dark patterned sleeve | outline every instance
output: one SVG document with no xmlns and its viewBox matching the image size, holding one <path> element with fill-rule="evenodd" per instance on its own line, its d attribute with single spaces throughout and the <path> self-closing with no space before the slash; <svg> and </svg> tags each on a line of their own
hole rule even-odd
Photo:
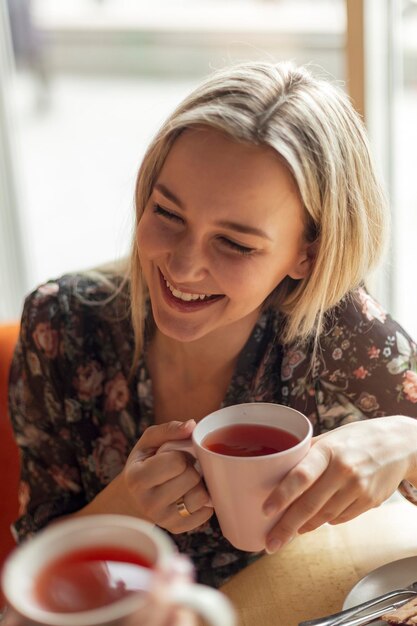
<svg viewBox="0 0 417 626">
<path fill-rule="evenodd" d="M 359 289 L 349 300 L 339 307 L 321 340 L 321 351 L 318 358 L 318 369 L 315 390 L 320 431 L 324 432 L 351 421 L 391 415 L 403 415 L 417 418 L 417 354 L 416 345 L 410 337 L 382 308 L 364 289 Z M 400 486 L 400 490 L 406 498 L 417 505 L 417 488 L 405 482 Z"/>
<path fill-rule="evenodd" d="M 19 495 L 20 517 L 16 522 L 13 530 L 18 540 L 40 529 L 55 517 L 72 512 L 85 505 L 78 466 L 65 418 L 65 387 L 68 376 L 63 337 L 64 329 L 58 298 L 59 287 L 57 283 L 48 283 L 26 298 L 21 324 L 20 336 L 15 352 L 10 374 L 9 397 L 10 414 L 21 458 L 21 478 Z"/>
</svg>

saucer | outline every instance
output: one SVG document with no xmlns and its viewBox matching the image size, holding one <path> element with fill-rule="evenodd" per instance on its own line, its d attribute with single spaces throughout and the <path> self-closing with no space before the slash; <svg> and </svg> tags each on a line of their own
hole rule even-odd
<svg viewBox="0 0 417 626">
<path fill-rule="evenodd" d="M 412 583 L 417 580 L 417 556 L 413 556 L 386 564 L 372 571 L 359 581 L 350 591 L 347 595 L 344 602 L 343 609 L 347 609 L 388 592 L 398 589 L 407 587 Z M 380 620 L 373 622 L 373 626 L 386 626 L 386 622 Z"/>
</svg>

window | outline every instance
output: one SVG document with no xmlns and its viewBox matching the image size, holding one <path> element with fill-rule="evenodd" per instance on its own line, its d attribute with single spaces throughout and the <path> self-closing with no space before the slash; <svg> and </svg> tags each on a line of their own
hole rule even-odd
<svg viewBox="0 0 417 626">
<path fill-rule="evenodd" d="M 408 330 L 417 336 L 417 292 L 412 271 L 417 232 L 416 181 L 415 172 L 417 136 L 417 65 L 416 60 L 417 0 L 320 0 L 156 0 L 139 4 L 134 0 L 32 0 L 30 13 L 19 17 L 17 7 L 29 7 L 28 0 L 8 0 L 14 33 L 16 64 L 13 90 L 8 79 L 5 47 L 1 48 L 0 81 L 7 107 L 3 108 L 1 153 L 10 155 L 10 167 L 1 173 L 8 186 L 7 208 L 19 204 L 19 221 L 14 210 L 1 217 L 1 280 L 9 283 L 10 308 L 0 308 L 0 318 L 19 314 L 23 294 L 40 282 L 65 272 L 93 266 L 124 255 L 130 245 L 135 175 L 147 144 L 163 119 L 189 90 L 208 72 L 231 61 L 252 58 L 290 59 L 322 68 L 338 81 L 349 79 L 347 85 L 357 95 L 367 82 L 366 119 L 384 177 L 389 181 L 393 211 L 393 244 L 389 264 L 378 285 L 378 292 Z M 355 55 L 353 72 L 346 74 L 346 36 Z M 365 12 L 365 30 L 360 34 L 361 21 L 355 11 Z M 361 37 L 365 33 L 364 56 L 361 52 Z M 351 19 L 347 28 L 346 6 Z M 386 41 L 393 41 L 392 51 Z M 26 267 L 22 263 L 24 250 Z"/>
</svg>

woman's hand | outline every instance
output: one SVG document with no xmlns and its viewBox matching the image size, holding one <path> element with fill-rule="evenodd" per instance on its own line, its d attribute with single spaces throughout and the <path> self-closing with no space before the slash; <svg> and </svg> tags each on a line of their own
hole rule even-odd
<svg viewBox="0 0 417 626">
<path fill-rule="evenodd" d="M 147 520 L 173 533 L 181 533 L 194 529 L 206 522 L 213 514 L 211 502 L 200 475 L 195 469 L 190 455 L 180 451 L 172 451 L 154 454 L 164 442 L 189 439 L 196 424 L 193 419 L 186 422 L 175 421 L 147 428 L 132 450 L 121 473 L 117 476 L 89 503 L 82 509 L 70 516 L 73 517 L 105 513 L 125 514 Z M 183 499 L 184 503 L 191 515 L 185 518 L 180 516 L 176 504 L 179 499 Z"/>
<path fill-rule="evenodd" d="M 152 522 L 173 533 L 185 532 L 200 526 L 212 516 L 213 510 L 208 504 L 210 499 L 199 474 L 194 467 L 193 461 L 188 454 L 178 451 L 169 451 L 156 455 L 156 451 L 164 442 L 189 438 L 195 426 L 194 419 L 184 423 L 175 421 L 150 427 L 146 430 L 133 449 L 118 482 L 123 485 L 133 511 L 137 516 Z M 181 498 L 191 515 L 185 518 L 180 516 L 175 503 Z"/>
<path fill-rule="evenodd" d="M 294 535 L 312 530 L 327 522 L 337 524 L 350 520 L 368 509 L 378 506 L 394 492 L 403 479 L 415 480 L 417 470 L 417 420 L 401 416 L 392 416 L 351 423 L 314 438 L 311 449 L 301 462 L 287 474 L 268 498 L 264 506 L 265 515 L 285 511 L 267 538 L 267 552 L 274 552 L 292 539 Z"/>
</svg>

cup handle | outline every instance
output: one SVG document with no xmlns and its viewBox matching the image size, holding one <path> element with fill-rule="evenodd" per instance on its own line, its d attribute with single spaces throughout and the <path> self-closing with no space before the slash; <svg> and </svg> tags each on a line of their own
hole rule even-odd
<svg viewBox="0 0 417 626">
<path fill-rule="evenodd" d="M 190 454 L 195 458 L 194 467 L 203 478 L 203 473 L 199 462 L 197 458 L 192 440 L 188 439 L 189 440 L 174 441 L 170 441 L 166 442 L 160 446 L 156 452 L 156 454 L 171 451 L 182 451 Z M 210 508 L 214 508 L 211 499 L 204 505 Z"/>
<path fill-rule="evenodd" d="M 203 475 L 200 464 L 197 458 L 192 440 L 188 439 L 189 440 L 173 441 L 169 441 L 164 443 L 157 449 L 156 454 L 171 451 L 180 451 L 185 452 L 193 456 L 195 460 L 194 465 L 195 469 L 202 475 Z"/>
<path fill-rule="evenodd" d="M 169 599 L 173 604 L 188 608 L 200 615 L 209 624 L 213 626 L 237 626 L 237 615 L 229 599 L 219 591 L 199 584 L 190 584 L 182 582 L 171 584 L 169 591 Z"/>
<path fill-rule="evenodd" d="M 197 457 L 195 452 L 193 443 L 191 439 L 184 439 L 186 440 L 174 441 L 169 441 L 164 443 L 157 449 L 156 454 L 169 451 L 182 451 L 191 454 L 197 461 Z"/>
</svg>

